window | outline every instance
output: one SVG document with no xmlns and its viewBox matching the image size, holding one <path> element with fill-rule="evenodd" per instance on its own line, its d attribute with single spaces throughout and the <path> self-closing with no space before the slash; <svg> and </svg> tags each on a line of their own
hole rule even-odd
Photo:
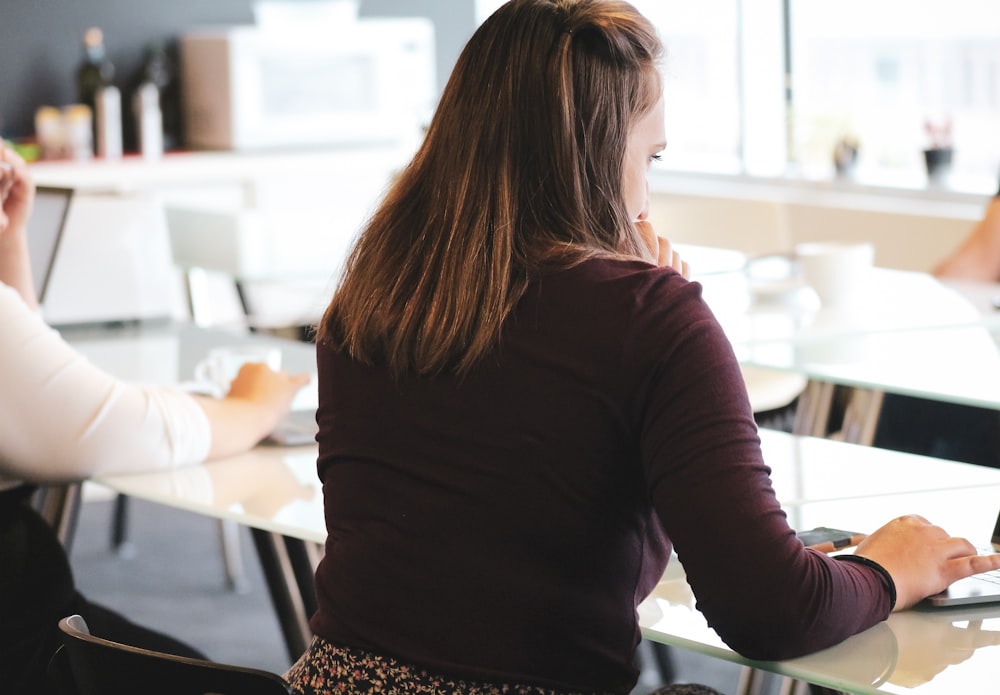
<svg viewBox="0 0 1000 695">
<path fill-rule="evenodd" d="M 855 138 L 858 143 L 857 177 L 858 181 L 920 187 L 927 181 L 923 150 L 933 145 L 954 147 L 954 158 L 948 186 L 969 191 L 995 191 L 1000 170 L 1000 13 L 994 0 L 841 0 L 836 3 L 790 0 L 792 100 L 792 157 L 803 175 L 812 178 L 832 176 L 832 151 L 839 137 Z"/>
<path fill-rule="evenodd" d="M 740 172 L 741 162 L 743 120 L 740 79 L 738 72 L 740 47 L 737 6 L 737 0 L 701 0 L 697 3 L 659 0 L 636 0 L 633 4 L 656 24 L 666 47 L 666 56 L 663 67 L 664 89 L 666 104 L 666 130 L 668 146 L 664 154 L 665 165 L 674 168 L 730 172 Z"/>
<path fill-rule="evenodd" d="M 1000 172 L 1000 15 L 995 0 L 840 0 L 836 3 L 811 0 L 631 0 L 657 26 L 668 49 L 664 69 L 668 147 L 662 164 L 664 168 L 828 180 L 838 175 L 833 158 L 839 144 L 857 143 L 857 158 L 839 174 L 864 184 L 920 188 L 928 184 L 923 151 L 932 144 L 932 135 L 953 147 L 951 174 L 942 181 L 947 188 L 976 193 L 995 193 Z M 480 21 L 503 2 L 498 0 L 476 0 Z"/>
</svg>

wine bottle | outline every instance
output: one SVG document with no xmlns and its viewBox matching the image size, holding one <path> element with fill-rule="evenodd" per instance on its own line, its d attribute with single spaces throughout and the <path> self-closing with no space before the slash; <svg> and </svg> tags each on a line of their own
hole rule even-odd
<svg viewBox="0 0 1000 695">
<path fill-rule="evenodd" d="M 79 103 L 86 105 L 90 108 L 91 113 L 96 113 L 96 97 L 99 89 L 113 84 L 115 70 L 113 63 L 107 58 L 102 29 L 93 26 L 84 33 L 83 44 L 83 57 L 76 74 L 76 80 Z M 92 142 L 97 142 L 97 125 L 95 120 L 92 131 Z"/>
</svg>

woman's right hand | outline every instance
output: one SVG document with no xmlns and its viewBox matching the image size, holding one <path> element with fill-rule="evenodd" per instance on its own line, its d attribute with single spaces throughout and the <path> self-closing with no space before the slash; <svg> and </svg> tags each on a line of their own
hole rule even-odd
<svg viewBox="0 0 1000 695">
<path fill-rule="evenodd" d="M 957 580 L 982 572 L 1000 569 L 1000 554 L 978 555 L 975 547 L 966 539 L 951 536 L 940 527 L 917 515 L 908 515 L 894 519 L 864 539 L 856 548 L 855 554 L 875 561 L 888 571 L 895 583 L 897 592 L 896 611 L 911 607 L 928 596 L 938 593 Z"/>
<path fill-rule="evenodd" d="M 243 365 L 231 383 L 228 394 L 221 398 L 193 396 L 207 415 L 212 433 L 212 440 L 208 458 L 213 459 L 240 453 L 251 448 L 274 430 L 281 420 L 289 411 L 296 393 L 310 381 L 310 374 L 291 374 L 285 371 L 273 370 L 263 363 L 249 363 Z"/>
<path fill-rule="evenodd" d="M 35 188 L 26 163 L 15 151 L 0 142 L 0 238 L 8 231 L 23 231 L 32 208 Z"/>
<path fill-rule="evenodd" d="M 298 391 L 311 381 L 308 374 L 294 374 L 281 370 L 274 370 L 262 363 L 248 363 L 243 365 L 231 383 L 225 399 L 238 399 L 255 405 L 259 407 L 265 419 L 265 428 L 269 433 L 288 412 Z"/>
<path fill-rule="evenodd" d="M 643 218 L 635 222 L 636 227 L 657 265 L 661 266 L 670 267 L 686 278 L 690 278 L 690 267 L 673 248 L 671 244 L 667 238 L 657 235 L 651 223 Z"/>
</svg>

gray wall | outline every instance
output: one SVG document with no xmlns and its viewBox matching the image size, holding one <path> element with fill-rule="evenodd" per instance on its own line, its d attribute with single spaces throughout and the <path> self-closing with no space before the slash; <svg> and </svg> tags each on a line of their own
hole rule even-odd
<svg viewBox="0 0 1000 695">
<path fill-rule="evenodd" d="M 47 104 L 58 106 L 76 101 L 74 74 L 82 55 L 81 40 L 87 27 L 98 26 L 103 29 L 110 58 L 116 67 L 116 84 L 125 91 L 141 67 L 144 45 L 153 40 L 173 40 L 187 28 L 195 25 L 253 23 L 252 0 L 2 0 L 0 8 L 0 136 L 18 138 L 33 135 L 33 117 L 36 107 Z M 474 0 L 361 0 L 361 16 L 427 16 L 434 22 L 437 39 L 438 85 L 442 87 L 462 47 L 475 28 Z"/>
</svg>

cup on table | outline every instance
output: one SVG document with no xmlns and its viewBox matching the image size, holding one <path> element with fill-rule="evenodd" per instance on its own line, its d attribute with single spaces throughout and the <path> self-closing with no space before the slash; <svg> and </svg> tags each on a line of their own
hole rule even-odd
<svg viewBox="0 0 1000 695">
<path fill-rule="evenodd" d="M 803 282 L 815 291 L 824 308 L 843 309 L 855 304 L 864 297 L 870 271 L 874 264 L 874 245 L 866 242 L 806 242 L 795 245 L 795 255 L 799 274 Z"/>
<path fill-rule="evenodd" d="M 194 372 L 195 381 L 215 396 L 224 396 L 229 390 L 230 384 L 245 363 L 263 363 L 275 370 L 280 370 L 282 356 L 280 348 L 260 345 L 237 345 L 220 347 L 210 350 L 209 354 L 196 365 Z"/>
</svg>

